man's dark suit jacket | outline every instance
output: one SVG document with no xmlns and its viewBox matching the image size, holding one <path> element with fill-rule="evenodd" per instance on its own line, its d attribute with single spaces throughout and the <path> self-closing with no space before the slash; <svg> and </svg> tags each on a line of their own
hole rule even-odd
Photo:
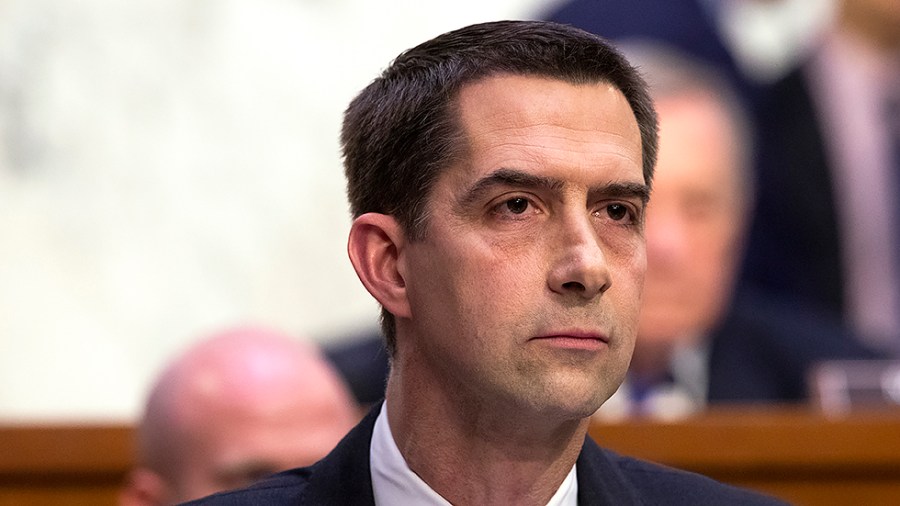
<svg viewBox="0 0 900 506">
<path fill-rule="evenodd" d="M 606 505 L 615 506 L 638 505 L 717 505 L 771 505 L 784 504 L 776 500 L 717 482 L 702 476 L 620 456 L 597 446 L 590 438 L 586 438 L 577 462 L 578 502 L 582 505 Z M 263 505 L 267 506 L 288 505 L 374 505 L 369 459 L 370 443 L 376 418 L 380 408 L 380 402 L 338 445 L 327 457 L 310 467 L 281 472 L 246 489 L 221 493 L 189 503 L 193 505 Z"/>
<path fill-rule="evenodd" d="M 778 299 L 770 295 L 744 289 L 733 303 L 728 315 L 712 333 L 708 363 L 708 382 L 707 401 L 712 404 L 730 402 L 794 402 L 806 400 L 808 396 L 808 373 L 816 363 L 829 360 L 859 360 L 887 358 L 885 354 L 866 347 L 857 336 L 823 313 L 801 308 L 790 299 Z"/>
</svg>

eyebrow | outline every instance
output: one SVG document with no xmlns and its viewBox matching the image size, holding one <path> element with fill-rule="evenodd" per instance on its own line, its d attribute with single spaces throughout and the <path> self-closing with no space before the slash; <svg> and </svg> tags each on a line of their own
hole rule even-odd
<svg viewBox="0 0 900 506">
<path fill-rule="evenodd" d="M 462 205 L 467 206 L 481 199 L 483 195 L 491 189 L 498 186 L 511 186 L 515 187 L 554 190 L 560 190 L 564 185 L 563 181 L 556 178 L 531 174 L 516 169 L 500 168 L 475 182 L 464 194 L 460 201 Z"/>
<path fill-rule="evenodd" d="M 598 187 L 594 187 L 589 190 L 589 200 L 599 200 L 599 197 L 627 199 L 638 199 L 645 207 L 650 198 L 650 189 L 648 185 L 640 183 L 628 182 L 615 182 Z"/>
<path fill-rule="evenodd" d="M 532 174 L 515 169 L 507 168 L 500 168 L 475 182 L 463 195 L 459 202 L 465 207 L 481 199 L 483 195 L 492 188 L 499 186 L 508 186 L 556 191 L 561 190 L 565 185 L 564 181 L 557 178 Z M 650 190 L 647 184 L 631 182 L 614 182 L 590 188 L 588 194 L 590 200 L 595 200 L 600 197 L 629 198 L 639 199 L 644 206 L 649 201 Z"/>
</svg>

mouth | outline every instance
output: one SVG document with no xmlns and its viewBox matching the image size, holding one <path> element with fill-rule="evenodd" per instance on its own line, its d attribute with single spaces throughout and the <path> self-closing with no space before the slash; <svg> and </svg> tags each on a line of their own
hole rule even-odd
<svg viewBox="0 0 900 506">
<path fill-rule="evenodd" d="M 532 338 L 531 341 L 559 348 L 579 350 L 597 350 L 606 347 L 609 343 L 609 339 L 607 335 L 595 332 L 576 330 L 565 330 L 563 331 L 554 331 Z"/>
</svg>

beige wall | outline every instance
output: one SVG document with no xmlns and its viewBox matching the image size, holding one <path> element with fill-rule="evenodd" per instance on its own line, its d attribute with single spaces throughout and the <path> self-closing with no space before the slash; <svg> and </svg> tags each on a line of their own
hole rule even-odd
<svg viewBox="0 0 900 506">
<path fill-rule="evenodd" d="M 167 357 L 206 331 L 241 322 L 263 323 L 318 339 L 336 338 L 375 325 L 377 310 L 345 259 L 345 239 L 349 224 L 337 141 L 341 112 L 355 92 L 364 87 L 399 51 L 439 33 L 475 21 L 530 15 L 541 0 L 382 1 L 364 0 L 134 0 L 128 1 L 0 0 L 0 419 L 133 419 L 150 380 Z"/>
</svg>

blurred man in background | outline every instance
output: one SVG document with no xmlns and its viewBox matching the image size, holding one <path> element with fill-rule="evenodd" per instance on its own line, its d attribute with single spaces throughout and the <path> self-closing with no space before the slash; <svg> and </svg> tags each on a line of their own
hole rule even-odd
<svg viewBox="0 0 900 506">
<path fill-rule="evenodd" d="M 758 115 L 760 143 L 759 203 L 749 244 L 746 279 L 770 293 L 785 294 L 839 315 L 871 343 L 900 352 L 900 3 L 895 0 L 840 0 L 834 25 L 824 32 L 811 55 L 785 77 L 764 90 Z"/>
<path fill-rule="evenodd" d="M 181 502 L 222 490 L 242 486 L 279 470 L 313 463 L 328 453 L 358 419 L 356 407 L 344 383 L 314 346 L 266 329 L 240 328 L 217 334 L 189 349 L 162 372 L 149 397 L 138 431 L 136 466 L 120 496 L 120 504 L 132 506 Z"/>
<path fill-rule="evenodd" d="M 600 412 L 674 416 L 699 409 L 712 402 L 798 401 L 807 396 L 806 376 L 811 366 L 821 360 L 839 358 L 870 358 L 875 356 L 835 322 L 828 322 L 824 317 L 738 287 L 737 279 L 754 198 L 751 127 L 736 95 L 725 79 L 712 68 L 660 44 L 626 47 L 626 52 L 647 77 L 660 119 L 660 153 L 646 228 L 648 262 L 636 348 L 625 384 Z"/>
</svg>

